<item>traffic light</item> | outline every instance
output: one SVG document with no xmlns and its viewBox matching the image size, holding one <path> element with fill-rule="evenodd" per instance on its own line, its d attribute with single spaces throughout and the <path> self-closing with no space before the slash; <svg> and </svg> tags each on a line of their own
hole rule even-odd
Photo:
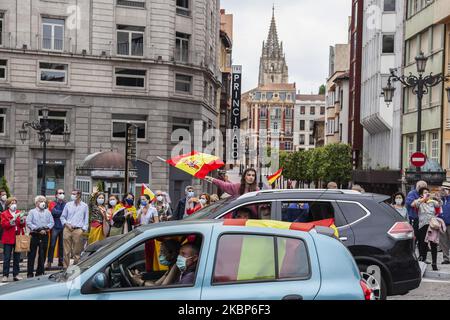
<svg viewBox="0 0 450 320">
<path fill-rule="evenodd" d="M 127 152 L 127 160 L 130 161 L 135 161 L 137 158 L 137 129 L 135 125 L 131 124 L 127 124 Z"/>
</svg>

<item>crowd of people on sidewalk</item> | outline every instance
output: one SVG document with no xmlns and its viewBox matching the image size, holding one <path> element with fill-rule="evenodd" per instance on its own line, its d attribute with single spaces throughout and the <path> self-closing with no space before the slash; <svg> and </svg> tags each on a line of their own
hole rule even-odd
<svg viewBox="0 0 450 320">
<path fill-rule="evenodd" d="M 174 220 L 181 220 L 214 203 L 219 200 L 219 195 L 203 193 L 196 197 L 194 186 L 186 186 L 184 195 L 173 211 L 168 193 L 158 190 L 153 197 L 145 193 L 136 200 L 132 193 L 128 193 L 120 200 L 118 196 L 97 192 L 93 194 L 89 204 L 81 200 L 81 193 L 78 189 L 71 192 L 70 201 L 66 201 L 65 191 L 61 189 L 57 190 L 52 201 L 43 196 L 37 196 L 34 201 L 35 207 L 28 212 L 19 211 L 16 197 L 7 197 L 5 191 L 0 190 L 1 233 L 1 241 L 3 245 L 3 282 L 9 281 L 11 258 L 13 262 L 13 281 L 19 281 L 21 254 L 18 250 L 17 237 L 29 231 L 30 239 L 27 254 L 27 277 L 39 276 L 52 269 L 55 250 L 58 257 L 58 268 L 69 268 L 72 259 L 76 265 L 85 246 L 109 237 L 126 233 L 140 226 Z M 400 192 L 393 195 L 391 204 L 405 220 L 409 221 L 413 227 L 419 250 L 420 260 L 426 263 L 427 252 L 431 251 L 433 270 L 437 270 L 437 260 L 438 244 L 442 251 L 444 259 L 443 264 L 450 264 L 449 250 L 450 242 L 450 183 L 445 182 L 436 194 L 430 192 L 425 181 L 418 181 L 415 189 L 409 192 L 407 196 Z M 258 190 L 255 168 L 245 170 L 239 183 L 232 183 L 226 179 L 218 179 L 207 176 L 206 180 L 217 186 L 220 192 L 235 196 Z M 334 182 L 329 182 L 326 189 L 337 189 L 338 185 Z M 364 193 L 362 186 L 354 185 L 352 190 Z M 35 271 L 36 259 L 37 257 L 37 267 Z"/>
<path fill-rule="evenodd" d="M 25 235 L 27 229 L 30 236 L 29 247 L 27 251 L 27 278 L 43 275 L 46 270 L 51 270 L 57 245 L 58 268 L 68 268 L 73 257 L 73 265 L 78 263 L 82 252 L 86 244 L 85 235 L 87 234 L 87 245 L 108 237 L 126 233 L 139 226 L 173 220 L 180 220 L 202 209 L 219 200 L 218 195 L 203 193 L 196 197 L 193 186 L 186 186 L 185 195 L 178 203 L 176 209 L 172 212 L 170 197 L 166 192 L 156 191 L 153 199 L 147 194 L 143 194 L 136 203 L 135 196 L 131 193 L 126 194 L 120 201 L 117 195 L 111 195 L 107 198 L 104 192 L 96 192 L 92 197 L 92 203 L 86 203 L 81 200 L 81 190 L 73 190 L 70 196 L 70 201 L 66 201 L 65 191 L 61 189 L 57 190 L 53 200 L 49 201 L 45 196 L 37 196 L 34 201 L 35 207 L 28 212 L 22 212 L 18 210 L 18 203 L 15 197 L 8 198 L 4 190 L 0 190 L 1 233 L 1 241 L 3 245 L 3 282 L 9 281 L 11 257 L 13 261 L 13 281 L 23 280 L 19 275 L 20 269 L 21 252 L 17 248 L 17 235 Z M 250 176 L 247 180 L 243 178 L 243 184 L 236 184 L 211 178 L 209 180 L 231 195 L 256 190 L 256 171 L 251 168 L 245 176 Z M 37 267 L 35 271 L 36 259 Z"/>
<path fill-rule="evenodd" d="M 438 246 L 443 254 L 443 259 L 442 264 L 450 264 L 449 247 L 450 249 L 450 182 L 444 182 L 437 192 L 432 192 L 425 181 L 418 181 L 414 189 L 409 192 L 406 196 L 401 192 L 395 193 L 392 197 L 392 205 L 405 220 L 409 221 L 413 228 L 419 255 L 418 260 L 430 265 L 430 263 L 427 259 L 428 252 L 431 251 L 431 263 L 433 271 L 438 271 L 437 261 Z"/>
</svg>

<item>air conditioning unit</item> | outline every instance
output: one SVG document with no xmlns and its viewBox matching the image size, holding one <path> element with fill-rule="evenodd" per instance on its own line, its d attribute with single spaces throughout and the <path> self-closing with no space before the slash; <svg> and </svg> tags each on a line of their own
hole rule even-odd
<svg viewBox="0 0 450 320">
<path fill-rule="evenodd" d="M 28 48 L 27 44 L 23 44 L 22 47 L 23 50 L 27 50 Z"/>
</svg>

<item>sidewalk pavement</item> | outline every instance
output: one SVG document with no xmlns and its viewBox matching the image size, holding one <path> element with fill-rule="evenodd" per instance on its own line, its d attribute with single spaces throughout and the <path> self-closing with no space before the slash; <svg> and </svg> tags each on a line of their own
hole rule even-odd
<svg viewBox="0 0 450 320">
<path fill-rule="evenodd" d="M 438 252 L 438 262 L 437 266 L 439 270 L 437 271 L 433 271 L 432 268 L 431 264 L 426 266 L 426 268 L 425 272 L 423 276 L 424 278 L 428 278 L 442 280 L 450 280 L 450 265 L 444 265 L 442 264 L 443 258 L 443 254 L 440 252 Z M 430 253 L 429 251 L 427 260 L 431 262 L 431 251 Z"/>
</svg>

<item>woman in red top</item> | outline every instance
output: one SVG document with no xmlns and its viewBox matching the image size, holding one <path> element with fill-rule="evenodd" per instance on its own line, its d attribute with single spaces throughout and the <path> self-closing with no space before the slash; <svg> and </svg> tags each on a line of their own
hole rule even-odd
<svg viewBox="0 0 450 320">
<path fill-rule="evenodd" d="M 188 200 L 188 203 L 194 203 L 194 205 L 193 207 L 186 210 L 186 214 L 189 216 L 203 208 L 210 205 L 210 198 L 209 194 L 205 193 L 202 193 L 199 199 L 195 198 L 192 198 Z"/>
<path fill-rule="evenodd" d="M 19 277 L 20 269 L 20 253 L 15 252 L 16 235 L 23 234 L 26 223 L 25 217 L 17 208 L 17 199 L 13 197 L 6 200 L 6 210 L 1 213 L 1 225 L 3 229 L 3 232 L 1 240 L 4 248 L 3 275 L 3 282 L 8 282 L 11 254 L 13 254 L 13 280 L 18 281 L 22 279 Z"/>
</svg>

